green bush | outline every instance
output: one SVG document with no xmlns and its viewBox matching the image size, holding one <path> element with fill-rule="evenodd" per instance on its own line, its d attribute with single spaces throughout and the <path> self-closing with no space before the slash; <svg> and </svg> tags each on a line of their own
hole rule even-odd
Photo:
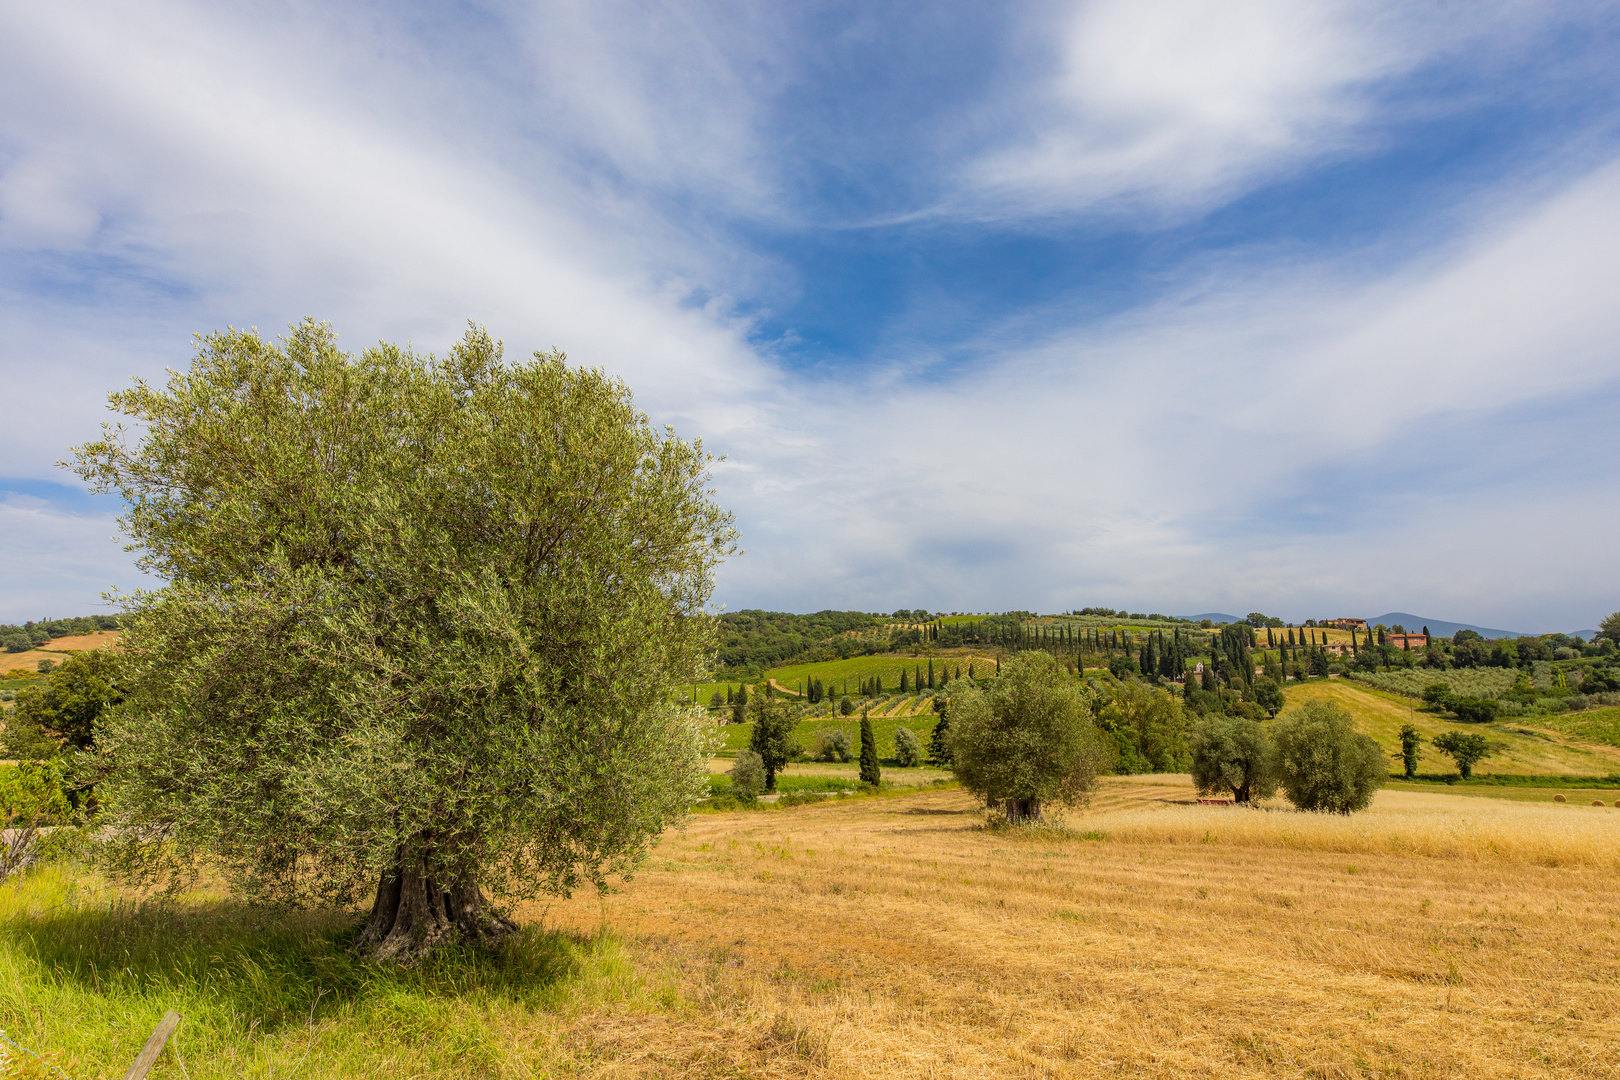
<svg viewBox="0 0 1620 1080">
<path fill-rule="evenodd" d="M 760 755 L 750 749 L 738 753 L 731 770 L 726 774 L 730 777 L 732 794 L 740 799 L 753 799 L 766 789 L 766 772 Z"/>
<path fill-rule="evenodd" d="M 894 736 L 895 763 L 901 767 L 917 767 L 924 763 L 924 753 L 922 743 L 916 734 L 909 729 L 904 727 L 896 729 Z"/>
<path fill-rule="evenodd" d="M 814 759 L 825 762 L 848 763 L 852 758 L 851 742 L 847 734 L 841 729 L 822 729 L 816 733 L 812 745 Z"/>
<path fill-rule="evenodd" d="M 1349 713 L 1335 702 L 1312 699 L 1279 719 L 1274 734 L 1280 783 L 1293 805 L 1303 810 L 1348 813 L 1364 809 L 1386 777 L 1383 751 L 1371 737 L 1356 732 Z"/>
</svg>

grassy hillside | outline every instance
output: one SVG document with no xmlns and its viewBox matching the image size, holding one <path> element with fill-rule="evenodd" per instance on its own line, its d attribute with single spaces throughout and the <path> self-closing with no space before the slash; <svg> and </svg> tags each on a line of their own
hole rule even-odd
<svg viewBox="0 0 1620 1080">
<path fill-rule="evenodd" d="M 1504 745 L 1505 750 L 1475 765 L 1475 773 L 1530 773 L 1605 776 L 1620 770 L 1620 745 L 1586 744 L 1547 726 L 1546 718 L 1530 720 L 1508 719 L 1489 724 L 1463 724 L 1423 710 L 1412 699 L 1381 692 L 1341 680 L 1324 680 L 1288 687 L 1285 693 L 1289 704 L 1313 698 L 1333 700 L 1344 706 L 1356 720 L 1359 729 L 1373 736 L 1391 755 L 1391 769 L 1398 768 L 1399 729 L 1410 721 L 1428 740 L 1447 730 L 1477 731 Z M 1426 745 L 1419 771 L 1428 773 L 1452 771 L 1451 759 Z"/>
</svg>

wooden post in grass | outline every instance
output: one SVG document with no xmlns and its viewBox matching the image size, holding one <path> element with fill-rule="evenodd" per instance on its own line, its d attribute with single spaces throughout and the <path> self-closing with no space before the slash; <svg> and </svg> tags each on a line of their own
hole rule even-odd
<svg viewBox="0 0 1620 1080">
<path fill-rule="evenodd" d="M 179 1025 L 182 1018 L 177 1012 L 170 1010 L 161 1019 L 137 1057 L 125 1075 L 123 1080 L 144 1080 L 169 1038 Z"/>
</svg>

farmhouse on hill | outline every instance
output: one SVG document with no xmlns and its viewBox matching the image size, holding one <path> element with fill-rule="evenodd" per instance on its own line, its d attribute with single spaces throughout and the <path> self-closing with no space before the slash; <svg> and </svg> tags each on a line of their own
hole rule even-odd
<svg viewBox="0 0 1620 1080">
<path fill-rule="evenodd" d="M 1428 637 L 1420 633 L 1391 633 L 1384 635 L 1387 644 L 1402 648 L 1420 648 L 1428 645 Z"/>
<path fill-rule="evenodd" d="M 1366 620 L 1354 618 L 1337 618 L 1324 621 L 1322 625 L 1333 628 L 1344 630 L 1356 630 L 1365 631 L 1368 627 Z"/>
</svg>

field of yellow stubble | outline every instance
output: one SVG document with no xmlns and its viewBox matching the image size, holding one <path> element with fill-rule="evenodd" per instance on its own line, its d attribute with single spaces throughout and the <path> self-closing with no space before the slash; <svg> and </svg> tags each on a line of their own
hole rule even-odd
<svg viewBox="0 0 1620 1080">
<path fill-rule="evenodd" d="M 1068 814 L 1069 837 L 988 832 L 973 799 L 958 790 L 764 813 L 703 816 L 662 843 L 648 868 L 615 896 L 550 905 L 546 922 L 587 931 L 605 923 L 631 939 L 641 972 L 695 1006 L 673 1012 L 575 1018 L 570 1043 L 590 1046 L 591 1071 L 608 1075 L 693 1074 L 904 1076 L 1620 1076 L 1620 811 L 1388 792 L 1356 819 L 1192 806 L 1187 782 L 1108 779 L 1090 810 Z"/>
</svg>

